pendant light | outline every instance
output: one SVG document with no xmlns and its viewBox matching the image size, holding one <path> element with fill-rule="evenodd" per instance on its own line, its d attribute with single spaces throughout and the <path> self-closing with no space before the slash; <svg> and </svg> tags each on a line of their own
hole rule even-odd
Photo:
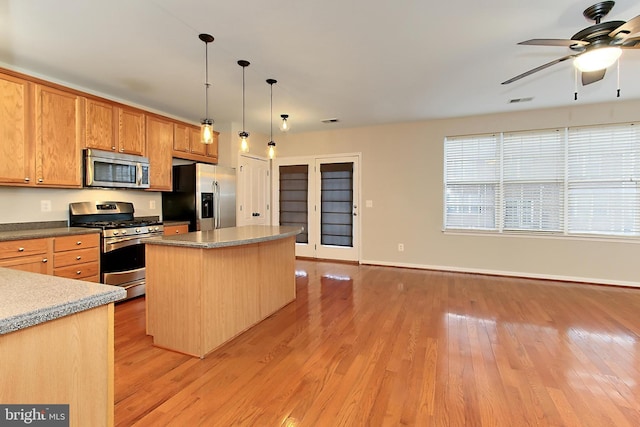
<svg viewBox="0 0 640 427">
<path fill-rule="evenodd" d="M 245 68 L 250 65 L 250 62 L 245 60 L 240 60 L 236 63 L 242 67 L 242 131 L 238 133 L 241 140 L 241 152 L 249 152 L 249 147 L 247 139 L 249 137 L 249 133 L 245 131 Z"/>
<path fill-rule="evenodd" d="M 281 114 L 281 119 L 280 130 L 283 132 L 288 132 L 290 129 L 290 124 L 288 121 L 289 114 Z"/>
<path fill-rule="evenodd" d="M 277 83 L 277 80 L 273 79 L 267 79 L 266 81 L 270 86 L 271 97 L 270 102 L 271 107 L 270 114 L 270 124 L 271 122 L 270 130 L 270 134 L 271 138 L 267 145 L 268 145 L 268 155 L 270 159 L 275 158 L 275 148 L 276 144 L 273 140 L 273 84 Z"/>
<path fill-rule="evenodd" d="M 208 79 L 208 44 L 214 41 L 214 37 L 208 34 L 199 34 L 199 39 L 205 43 L 205 114 L 205 118 L 201 122 L 201 142 L 204 144 L 213 144 L 213 120 L 209 118 L 208 113 L 208 90 L 210 85 Z"/>
</svg>

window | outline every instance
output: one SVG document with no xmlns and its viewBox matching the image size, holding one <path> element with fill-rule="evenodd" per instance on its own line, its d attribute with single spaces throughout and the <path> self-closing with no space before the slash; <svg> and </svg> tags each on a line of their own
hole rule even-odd
<svg viewBox="0 0 640 427">
<path fill-rule="evenodd" d="M 320 165 L 321 181 L 321 244 L 326 245 L 353 247 L 353 163 L 328 163 Z"/>
<path fill-rule="evenodd" d="M 303 232 L 296 235 L 296 243 L 308 243 L 308 165 L 288 165 L 279 167 L 280 191 L 280 210 L 279 224 L 283 226 L 298 226 L 303 228 Z"/>
<path fill-rule="evenodd" d="M 632 123 L 601 126 L 519 132 L 446 138 L 444 144 L 444 226 L 446 230 L 459 229 L 481 230 L 502 232 L 508 231 L 635 236 L 640 235 L 640 136 L 637 125 Z"/>
</svg>

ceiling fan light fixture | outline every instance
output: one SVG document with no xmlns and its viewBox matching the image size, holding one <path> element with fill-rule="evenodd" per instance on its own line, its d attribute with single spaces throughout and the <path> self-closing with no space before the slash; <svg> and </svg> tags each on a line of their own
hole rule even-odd
<svg viewBox="0 0 640 427">
<path fill-rule="evenodd" d="M 591 72 L 606 69 L 615 63 L 621 55 L 622 51 L 620 47 L 603 47 L 595 49 L 591 49 L 575 58 L 574 63 L 575 67 L 582 72 Z"/>
</svg>

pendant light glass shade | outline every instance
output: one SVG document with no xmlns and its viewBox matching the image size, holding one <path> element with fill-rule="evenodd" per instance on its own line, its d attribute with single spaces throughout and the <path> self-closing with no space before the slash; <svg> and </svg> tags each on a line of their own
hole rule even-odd
<svg viewBox="0 0 640 427">
<path fill-rule="evenodd" d="M 271 159 L 275 158 L 276 154 L 275 150 L 276 144 L 273 140 L 273 84 L 277 83 L 277 80 L 273 79 L 267 79 L 266 81 L 270 86 L 270 140 L 267 145 L 268 145 L 268 157 Z"/>
<path fill-rule="evenodd" d="M 615 63 L 621 55 L 622 51 L 619 47 L 602 47 L 600 48 L 592 49 L 579 55 L 574 61 L 574 65 L 582 72 L 589 72 L 601 70 L 609 67 Z"/>
<path fill-rule="evenodd" d="M 201 142 L 204 144 L 213 144 L 213 120 L 208 117 L 208 90 L 210 85 L 208 79 L 208 44 L 214 41 L 214 37 L 208 34 L 200 34 L 199 39 L 205 43 L 205 113 L 205 118 L 201 122 Z"/>
<path fill-rule="evenodd" d="M 290 124 L 288 120 L 289 115 L 287 114 L 281 114 L 281 119 L 280 130 L 283 132 L 288 132 L 290 129 Z"/>
<path fill-rule="evenodd" d="M 239 134 L 240 140 L 240 148 L 242 152 L 249 152 L 249 147 L 248 141 L 249 133 L 245 129 L 245 68 L 250 65 L 250 62 L 245 60 L 240 60 L 236 63 L 242 67 L 242 130 Z"/>
</svg>

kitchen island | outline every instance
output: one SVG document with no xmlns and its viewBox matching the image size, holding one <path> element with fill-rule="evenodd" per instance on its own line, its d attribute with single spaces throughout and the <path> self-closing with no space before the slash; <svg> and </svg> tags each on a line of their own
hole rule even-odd
<svg viewBox="0 0 640 427">
<path fill-rule="evenodd" d="M 146 296 L 147 334 L 152 335 L 154 345 L 202 358 L 223 344 L 272 314 L 295 299 L 295 236 L 303 230 L 297 227 L 262 226 L 243 226 L 152 238 L 146 241 Z"/>
<path fill-rule="evenodd" d="M 122 288 L 10 269 L 0 268 L 0 379 L 0 403 L 5 404 L 36 405 L 69 404 L 69 426 L 112 426 L 114 422 L 113 412 L 114 404 L 114 341 L 113 330 L 114 302 L 125 297 L 126 291 Z"/>
</svg>

